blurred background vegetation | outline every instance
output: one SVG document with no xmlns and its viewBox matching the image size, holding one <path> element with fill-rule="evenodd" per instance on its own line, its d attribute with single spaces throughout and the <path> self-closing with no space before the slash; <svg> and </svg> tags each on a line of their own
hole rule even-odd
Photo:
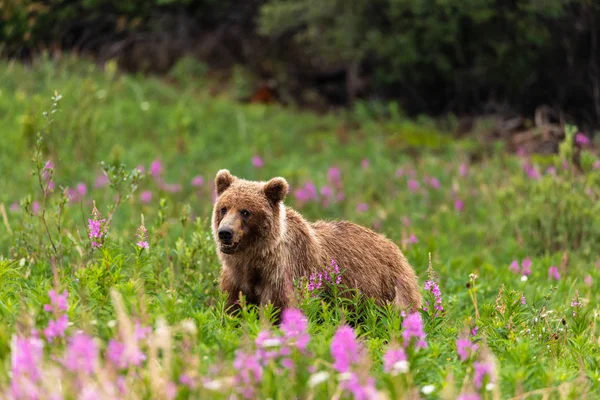
<svg viewBox="0 0 600 400">
<path fill-rule="evenodd" d="M 123 70 L 147 73 L 203 74 L 207 68 L 238 86 L 240 99 L 266 102 L 274 101 L 322 110 L 353 104 L 357 101 L 395 101 L 407 114 L 454 115 L 461 117 L 461 129 L 469 129 L 473 115 L 494 114 L 510 121 L 510 129 L 543 123 L 563 124 L 566 119 L 590 134 L 600 121 L 599 1 L 595 0 L 264 0 L 125 0 L 0 0 L 0 40 L 4 56 L 27 61 L 42 51 L 57 59 L 66 51 L 92 57 L 101 64 L 114 59 Z"/>
</svg>

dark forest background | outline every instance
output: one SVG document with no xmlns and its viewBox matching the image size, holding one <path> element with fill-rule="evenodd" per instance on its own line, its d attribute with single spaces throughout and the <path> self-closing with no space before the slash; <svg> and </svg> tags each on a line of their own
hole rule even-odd
<svg viewBox="0 0 600 400">
<path fill-rule="evenodd" d="M 357 99 L 368 101 L 395 101 L 409 114 L 440 115 L 450 113 L 463 117 L 494 113 L 510 117 L 541 118 L 557 124 L 570 120 L 589 133 L 600 124 L 600 78 L 599 43 L 600 1 L 592 0 L 250 0 L 243 1 L 225 0 L 58 0 L 50 1 L 0 0 L 0 38 L 3 56 L 28 61 L 42 52 L 56 58 L 66 51 L 92 57 L 100 63 L 115 59 L 124 71 L 165 74 L 184 61 L 233 77 L 241 71 L 253 78 L 246 97 L 321 109 L 352 105 Z M 195 68 L 188 68 L 185 73 L 194 74 Z"/>
</svg>

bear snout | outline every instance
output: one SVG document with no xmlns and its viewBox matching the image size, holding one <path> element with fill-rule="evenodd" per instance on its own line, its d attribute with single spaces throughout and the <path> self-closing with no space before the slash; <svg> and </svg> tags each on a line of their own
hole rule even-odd
<svg viewBox="0 0 600 400">
<path fill-rule="evenodd" d="M 233 240 L 233 230 L 229 227 L 220 227 L 218 231 L 218 236 L 220 240 L 223 244 L 232 244 Z"/>
</svg>

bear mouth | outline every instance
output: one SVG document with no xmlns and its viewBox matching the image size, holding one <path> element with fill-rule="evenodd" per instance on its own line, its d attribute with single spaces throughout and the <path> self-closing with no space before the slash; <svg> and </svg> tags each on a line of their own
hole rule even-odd
<svg viewBox="0 0 600 400">
<path fill-rule="evenodd" d="M 221 243 L 220 248 L 221 252 L 227 254 L 234 254 L 237 249 L 239 243 L 233 243 L 229 244 Z"/>
</svg>

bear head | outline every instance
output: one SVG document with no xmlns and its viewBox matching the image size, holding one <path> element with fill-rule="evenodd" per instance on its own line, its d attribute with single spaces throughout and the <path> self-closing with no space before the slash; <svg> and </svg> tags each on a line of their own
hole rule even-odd
<svg viewBox="0 0 600 400">
<path fill-rule="evenodd" d="M 213 233 L 218 249 L 222 254 L 231 255 L 235 253 L 247 251 L 261 251 L 272 248 L 280 241 L 285 232 L 285 208 L 283 202 L 289 190 L 288 182 L 283 178 L 277 177 L 265 182 L 245 180 L 234 176 L 227 170 L 220 170 L 215 177 L 215 185 L 217 196 L 213 209 L 212 224 Z"/>
</svg>

